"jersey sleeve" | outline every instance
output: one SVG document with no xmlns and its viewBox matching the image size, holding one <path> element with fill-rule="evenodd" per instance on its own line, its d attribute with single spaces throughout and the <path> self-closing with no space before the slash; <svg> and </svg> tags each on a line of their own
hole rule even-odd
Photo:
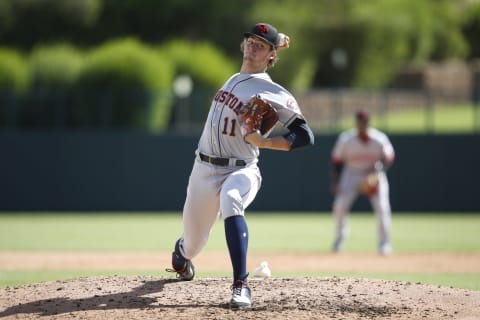
<svg viewBox="0 0 480 320">
<path fill-rule="evenodd" d="M 385 135 L 383 139 L 382 148 L 383 155 L 385 159 L 388 163 L 393 163 L 393 162 L 395 158 L 395 152 L 393 146 L 387 136 Z"/>
<path fill-rule="evenodd" d="M 332 150 L 331 157 L 331 159 L 332 163 L 337 164 L 344 161 L 345 134 L 341 134 L 337 139 Z"/>
<path fill-rule="evenodd" d="M 269 95 L 260 95 L 268 101 L 276 108 L 279 119 L 279 123 L 281 123 L 283 127 L 287 127 L 296 119 L 304 119 L 303 115 L 297 102 L 295 98 L 286 90 L 281 88 L 273 94 Z"/>
<path fill-rule="evenodd" d="M 278 111 L 279 121 L 284 125 L 282 126 L 287 127 L 297 118 L 304 119 L 304 118 L 296 100 L 292 97 L 290 97 L 290 98 L 286 100 L 286 103 L 284 108 L 282 108 L 278 109 Z"/>
</svg>

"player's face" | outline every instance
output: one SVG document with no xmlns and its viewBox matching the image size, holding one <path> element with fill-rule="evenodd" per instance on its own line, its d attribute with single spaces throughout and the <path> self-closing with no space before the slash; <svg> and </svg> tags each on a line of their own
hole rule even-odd
<svg viewBox="0 0 480 320">
<path fill-rule="evenodd" d="M 254 69 L 258 68 L 265 69 L 269 61 L 275 54 L 270 45 L 266 42 L 262 40 L 255 37 L 249 37 L 244 40 L 244 45 L 243 58 L 244 62 L 250 65 Z"/>
<path fill-rule="evenodd" d="M 357 128 L 360 134 L 361 133 L 366 133 L 366 132 L 368 128 L 368 121 L 364 120 L 357 120 L 356 122 Z"/>
</svg>

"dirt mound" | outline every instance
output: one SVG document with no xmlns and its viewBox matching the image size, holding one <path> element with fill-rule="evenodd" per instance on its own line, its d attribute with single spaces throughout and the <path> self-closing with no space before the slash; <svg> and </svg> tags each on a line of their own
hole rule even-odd
<svg viewBox="0 0 480 320">
<path fill-rule="evenodd" d="M 145 276 L 112 276 L 108 277 L 88 277 L 64 281 L 55 281 L 0 289 L 0 318 L 11 319 L 31 319 L 45 317 L 52 319 L 228 319 L 240 316 L 243 319 L 480 319 L 480 291 L 476 291 L 394 281 L 340 278 L 273 278 L 262 280 L 251 279 L 250 285 L 252 289 L 253 305 L 252 310 L 240 311 L 229 310 L 227 303 L 230 297 L 230 279 L 222 278 L 200 278 L 190 282 L 180 282 L 172 278 Z"/>
</svg>

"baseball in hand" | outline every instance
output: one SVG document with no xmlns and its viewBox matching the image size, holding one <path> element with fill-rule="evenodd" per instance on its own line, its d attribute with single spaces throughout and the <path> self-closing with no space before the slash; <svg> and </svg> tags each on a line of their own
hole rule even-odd
<svg viewBox="0 0 480 320">
<path fill-rule="evenodd" d="M 267 278 L 271 277 L 271 271 L 268 266 L 268 262 L 264 261 L 254 270 L 253 276 L 256 277 L 263 278 Z"/>
<path fill-rule="evenodd" d="M 280 50 L 289 48 L 289 44 L 290 40 L 289 36 L 286 35 L 282 33 L 280 33 L 278 34 L 279 38 L 279 42 L 277 46 L 277 50 Z"/>
</svg>

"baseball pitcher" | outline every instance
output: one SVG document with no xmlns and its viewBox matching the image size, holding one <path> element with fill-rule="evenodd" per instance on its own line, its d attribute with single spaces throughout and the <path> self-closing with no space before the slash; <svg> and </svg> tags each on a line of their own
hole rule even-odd
<svg viewBox="0 0 480 320">
<path fill-rule="evenodd" d="M 347 215 L 353 203 L 359 194 L 368 197 L 376 215 L 378 226 L 378 252 L 383 255 L 388 255 L 392 251 L 390 235 L 391 223 L 391 209 L 389 199 L 389 184 L 385 173 L 386 169 L 392 165 L 395 155 L 393 147 L 388 138 L 385 134 L 369 126 L 369 115 L 363 111 L 358 111 L 356 115 L 356 128 L 343 132 L 338 138 L 333 148 L 332 155 L 333 172 L 332 177 L 332 191 L 335 196 L 333 207 L 333 213 L 336 225 L 336 234 L 332 249 L 333 253 L 340 251 L 345 238 L 348 234 Z"/>
<path fill-rule="evenodd" d="M 247 254 L 249 233 L 244 215 L 247 207 L 252 203 L 261 185 L 262 177 L 257 165 L 260 148 L 288 151 L 314 144 L 314 137 L 292 94 L 272 80 L 266 71 L 278 61 L 277 52 L 289 47 L 289 37 L 277 32 L 276 28 L 266 23 L 257 23 L 251 31 L 244 33 L 244 38 L 240 46 L 243 54 L 243 60 L 240 72 L 230 77 L 214 96 L 196 152 L 192 171 L 189 179 L 186 198 L 183 210 L 183 235 L 176 241 L 172 255 L 172 270 L 180 280 L 193 280 L 195 273 L 192 259 L 197 256 L 207 243 L 211 231 L 218 217 L 223 217 L 226 241 L 233 269 L 232 295 L 229 304 L 234 309 L 251 307 L 251 290 L 248 285 Z M 269 136 L 275 124 L 285 127 L 287 133 Z"/>
</svg>

